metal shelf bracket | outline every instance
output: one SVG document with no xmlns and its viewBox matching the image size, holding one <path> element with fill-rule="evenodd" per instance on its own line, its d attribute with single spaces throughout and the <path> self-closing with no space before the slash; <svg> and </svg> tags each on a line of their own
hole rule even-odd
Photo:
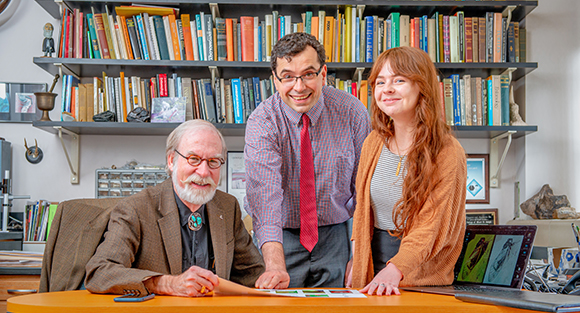
<svg viewBox="0 0 580 313">
<path fill-rule="evenodd" d="M 70 75 L 71 75 L 80 80 L 80 78 L 78 74 L 76 73 L 66 65 L 62 63 L 54 63 L 54 66 L 58 67 L 58 70 L 60 77 L 64 77 L 63 74 Z"/>
<path fill-rule="evenodd" d="M 60 140 L 68 163 L 71 173 L 71 184 L 79 184 L 79 166 L 80 156 L 79 152 L 80 142 L 80 137 L 79 135 L 60 126 L 52 126 L 58 131 L 58 135 Z M 71 147 L 70 151 L 71 153 L 70 158 L 62 136 L 63 132 L 71 136 Z"/>
<path fill-rule="evenodd" d="M 215 80 L 220 78 L 219 68 L 216 66 L 208 66 L 211 75 L 211 79 L 212 85 L 215 81 Z"/>
<path fill-rule="evenodd" d="M 215 19 L 219 17 L 220 17 L 219 7 L 217 3 L 209 3 L 210 9 L 212 16 L 213 21 L 215 22 Z"/>
<path fill-rule="evenodd" d="M 493 174 L 490 179 L 490 188 L 499 188 L 499 175 L 512 141 L 512 135 L 518 132 L 511 130 L 494 137 L 490 139 L 490 161 L 489 168 L 490 174 Z M 501 158 L 498 163 L 498 150 L 499 140 L 504 138 L 507 137 L 508 139 Z"/>
</svg>

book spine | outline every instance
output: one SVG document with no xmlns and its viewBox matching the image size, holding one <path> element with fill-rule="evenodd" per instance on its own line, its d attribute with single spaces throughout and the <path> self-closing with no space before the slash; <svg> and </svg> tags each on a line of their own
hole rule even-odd
<svg viewBox="0 0 580 313">
<path fill-rule="evenodd" d="M 195 20 L 191 21 L 190 22 L 191 38 L 193 57 L 195 61 L 199 61 L 200 60 L 198 43 L 197 34 L 197 29 L 196 25 Z"/>
<path fill-rule="evenodd" d="M 90 38 L 91 46 L 93 53 L 93 57 L 96 59 L 101 59 L 101 56 L 97 39 L 97 35 L 94 22 L 93 16 L 94 15 L 90 13 L 86 15 L 87 21 L 88 19 Z"/>
<path fill-rule="evenodd" d="M 245 16 L 241 16 L 240 19 L 241 35 L 242 57 L 242 61 L 250 61 L 248 62 L 254 61 L 254 54 L 253 56 L 254 51 L 253 30 L 253 21 L 254 23 L 253 17 Z"/>
<path fill-rule="evenodd" d="M 461 125 L 461 108 L 460 103 L 461 105 L 460 94 L 460 90 L 459 75 L 455 74 L 451 75 L 453 90 L 453 103 L 454 121 L 454 125 Z"/>
<path fill-rule="evenodd" d="M 192 37 L 192 33 L 190 25 L 190 15 L 188 14 L 181 14 L 181 17 L 183 33 L 184 45 L 186 60 L 194 60 L 193 48 Z"/>
<path fill-rule="evenodd" d="M 365 62 L 373 62 L 373 21 L 372 17 L 367 16 L 365 19 L 366 29 L 366 41 L 365 58 Z"/>
<path fill-rule="evenodd" d="M 232 96 L 233 102 L 234 118 L 234 122 L 238 124 L 244 123 L 243 118 L 242 93 L 241 87 L 241 83 L 239 78 L 238 78 L 231 79 Z"/>
<path fill-rule="evenodd" d="M 165 29 L 164 27 L 163 18 L 159 16 L 153 16 L 154 25 L 156 34 L 159 51 L 161 61 L 162 60 L 170 60 Z"/>
<path fill-rule="evenodd" d="M 147 44 L 144 25 L 143 23 L 143 19 L 141 15 L 137 15 L 135 16 L 137 29 L 139 33 L 140 42 L 141 46 L 141 50 L 143 54 L 143 59 L 146 60 L 151 60 L 148 49 Z"/>
<path fill-rule="evenodd" d="M 169 15 L 168 18 L 170 34 L 171 34 L 171 40 L 173 51 L 173 53 L 175 60 L 182 60 L 181 55 L 179 43 L 179 37 L 177 28 L 175 15 Z"/>
<path fill-rule="evenodd" d="M 473 52 L 473 31 L 472 18 L 464 18 L 464 22 L 465 44 L 465 62 L 469 62 L 469 63 L 473 62 L 474 53 Z"/>
<path fill-rule="evenodd" d="M 199 55 L 200 61 L 204 61 L 207 60 L 205 55 L 204 48 L 203 34 L 201 16 L 200 14 L 196 14 L 196 19 L 195 17 L 196 23 L 196 27 L 198 43 Z"/>
<path fill-rule="evenodd" d="M 211 15 L 205 15 L 205 39 L 206 39 L 205 43 L 207 47 L 207 60 L 209 61 L 213 61 L 214 59 L 215 52 L 214 51 L 215 47 L 214 46 L 214 42 L 213 29 L 214 29 L 212 17 Z"/>
<path fill-rule="evenodd" d="M 127 28 L 135 60 L 136 59 L 142 59 L 141 53 L 141 49 L 139 45 L 139 41 L 137 37 L 137 32 L 134 20 L 133 18 L 127 18 L 126 20 Z"/>
<path fill-rule="evenodd" d="M 449 35 L 450 37 L 449 24 L 449 16 L 445 15 L 443 17 L 443 37 L 444 57 L 444 62 L 447 63 L 451 62 L 450 51 L 450 40 Z"/>
<path fill-rule="evenodd" d="M 100 49 L 101 53 L 101 57 L 104 59 L 111 59 L 111 55 L 110 54 L 106 36 L 105 33 L 105 29 L 103 23 L 103 18 L 101 14 L 100 13 L 98 14 L 94 14 L 93 17 L 95 24 L 95 28 Z"/>
<path fill-rule="evenodd" d="M 226 20 L 223 18 L 216 18 L 215 24 L 216 22 L 217 44 L 217 49 L 218 61 L 226 61 L 227 59 L 227 50 L 228 48 L 226 47 L 227 43 L 226 32 Z"/>
<path fill-rule="evenodd" d="M 510 126 L 510 110 L 509 95 L 510 81 L 508 75 L 500 75 L 500 88 L 501 110 L 501 126 Z"/>
</svg>

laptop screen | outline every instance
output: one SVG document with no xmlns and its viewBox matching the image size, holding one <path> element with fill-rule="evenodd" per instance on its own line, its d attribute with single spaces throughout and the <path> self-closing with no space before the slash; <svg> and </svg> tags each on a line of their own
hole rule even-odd
<svg viewBox="0 0 580 313">
<path fill-rule="evenodd" d="M 514 225 L 495 225 L 484 226 L 479 225 L 475 226 L 468 226 L 466 230 L 462 252 L 456 264 L 455 271 L 455 284 L 470 284 L 521 288 L 527 264 L 532 248 L 536 230 L 536 226 Z"/>
</svg>

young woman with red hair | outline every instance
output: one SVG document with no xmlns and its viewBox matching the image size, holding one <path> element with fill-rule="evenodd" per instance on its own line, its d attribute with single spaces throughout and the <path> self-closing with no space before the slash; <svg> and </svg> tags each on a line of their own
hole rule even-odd
<svg viewBox="0 0 580 313">
<path fill-rule="evenodd" d="M 358 288 L 367 293 L 381 295 L 399 294 L 398 286 L 427 285 L 443 285 L 452 284 L 454 265 L 461 251 L 465 225 L 466 167 L 465 152 L 442 118 L 442 107 L 439 83 L 434 65 L 427 54 L 420 49 L 408 47 L 398 47 L 383 52 L 373 66 L 369 78 L 373 93 L 371 118 L 373 130 L 363 145 L 356 182 L 357 205 L 354 217 L 352 242 L 353 248 L 352 270 L 346 275 L 346 286 Z"/>
</svg>

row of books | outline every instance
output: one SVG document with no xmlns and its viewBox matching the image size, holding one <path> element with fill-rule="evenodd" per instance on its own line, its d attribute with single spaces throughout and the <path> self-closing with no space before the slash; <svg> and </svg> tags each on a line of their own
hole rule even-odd
<svg viewBox="0 0 580 313">
<path fill-rule="evenodd" d="M 24 241 L 45 241 L 48 237 L 50 229 L 58 204 L 52 204 L 45 200 L 40 200 L 36 202 L 28 202 L 25 208 L 25 213 L 24 211 L 25 219 L 23 224 L 24 232 Z"/>
<path fill-rule="evenodd" d="M 142 107 L 152 113 L 152 122 L 175 122 L 173 114 L 170 120 L 159 116 L 167 116 L 167 110 L 175 110 L 183 100 L 185 106 L 184 116 L 185 120 L 196 118 L 205 119 L 214 123 L 245 123 L 252 111 L 264 100 L 271 96 L 276 91 L 271 79 L 261 79 L 257 77 L 245 78 L 217 79 L 212 83 L 210 78 L 196 79 L 184 77 L 179 77 L 175 74 L 169 75 L 162 73 L 150 78 L 143 78 L 135 76 L 126 77 L 122 71 L 119 77 L 109 77 L 104 72 L 102 77 L 93 77 L 93 82 L 74 86 L 74 81 L 67 74 L 63 79 L 63 99 L 62 109 L 63 115 L 69 114 L 77 121 L 92 121 L 94 115 L 107 111 L 115 112 L 116 122 L 127 122 L 127 114 L 137 107 Z M 182 100 L 159 100 L 155 99 L 176 99 Z"/>
<path fill-rule="evenodd" d="M 444 108 L 444 118 L 447 124 L 451 126 L 510 126 L 510 105 L 509 93 L 510 83 L 508 75 L 492 75 L 487 78 L 477 77 L 473 77 L 470 75 L 465 75 L 461 77 L 457 74 L 452 74 L 440 82 Z"/>
<path fill-rule="evenodd" d="M 176 10 L 154 11 L 149 7 L 133 7 L 119 6 L 112 15 L 106 5 L 104 13 L 95 13 L 94 9 L 85 15 L 77 9 L 70 11 L 65 9 L 62 27 L 64 31 L 59 46 L 59 57 L 110 59 L 177 60 L 210 61 L 270 61 L 271 49 L 278 39 L 291 32 L 307 32 L 315 36 L 326 49 L 326 62 L 373 62 L 381 52 L 393 47 L 410 46 L 422 49 L 428 53 L 434 62 L 525 62 L 526 31 L 516 22 L 508 21 L 501 13 L 487 12 L 484 17 L 466 17 L 462 10 L 452 15 L 445 15 L 435 12 L 430 18 L 426 15 L 412 18 L 408 15 L 392 12 L 387 17 L 365 16 L 353 6 L 348 5 L 338 9 L 333 17 L 320 9 L 315 16 L 311 10 L 301 14 L 301 21 L 293 21 L 291 15 L 282 15 L 275 11 L 261 19 L 257 16 L 242 16 L 238 19 L 214 17 L 208 13 L 176 15 Z"/>
</svg>

